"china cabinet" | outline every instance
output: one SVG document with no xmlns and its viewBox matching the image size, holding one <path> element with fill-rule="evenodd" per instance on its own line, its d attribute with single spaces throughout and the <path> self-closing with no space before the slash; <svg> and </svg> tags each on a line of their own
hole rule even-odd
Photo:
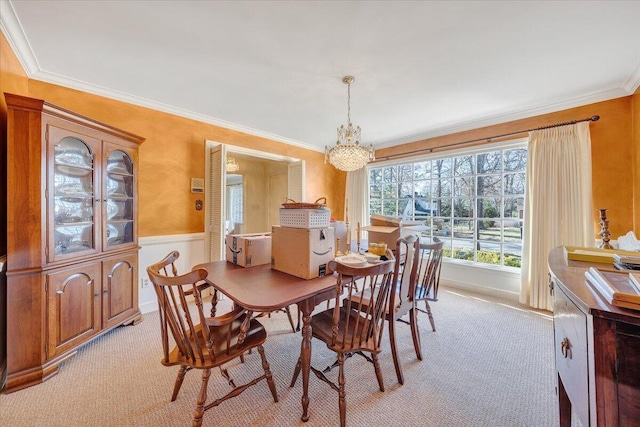
<svg viewBox="0 0 640 427">
<path fill-rule="evenodd" d="M 60 363 L 75 354 L 79 346 L 117 326 L 138 322 L 141 317 L 138 305 L 137 178 L 138 147 L 145 139 L 39 100 L 5 93 L 8 108 L 7 175 L 7 320 L 7 373 L 5 391 L 11 392 L 42 382 L 55 373 Z"/>
</svg>

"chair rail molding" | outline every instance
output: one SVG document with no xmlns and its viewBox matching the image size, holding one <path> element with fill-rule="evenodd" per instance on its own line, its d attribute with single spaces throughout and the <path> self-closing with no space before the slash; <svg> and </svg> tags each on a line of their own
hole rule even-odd
<svg viewBox="0 0 640 427">
<path fill-rule="evenodd" d="M 139 288 L 139 306 L 142 314 L 153 312 L 158 310 L 157 298 L 152 286 L 149 283 L 146 268 L 153 264 L 173 250 L 179 251 L 180 257 L 176 264 L 179 271 L 187 272 L 191 270 L 193 266 L 205 262 L 205 237 L 204 233 L 190 233 L 186 234 L 166 235 L 142 237 L 139 238 L 140 251 L 139 252 L 139 276 L 138 280 Z"/>
</svg>

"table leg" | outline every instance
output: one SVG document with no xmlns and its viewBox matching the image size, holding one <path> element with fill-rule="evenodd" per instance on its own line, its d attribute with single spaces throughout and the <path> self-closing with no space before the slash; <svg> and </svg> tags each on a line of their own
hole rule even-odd
<svg viewBox="0 0 640 427">
<path fill-rule="evenodd" d="M 310 321 L 311 321 L 311 312 L 313 311 L 314 307 L 313 301 L 306 300 L 297 304 L 302 313 L 303 326 L 302 327 L 302 334 L 301 351 L 300 355 L 301 359 L 301 368 L 302 374 L 303 392 L 301 401 L 303 410 L 301 419 L 304 423 L 309 420 L 309 415 L 308 411 L 309 401 L 308 390 L 310 370 L 311 354 L 311 341 L 312 333 Z"/>
<path fill-rule="evenodd" d="M 218 290 L 214 288 L 213 289 L 213 293 L 211 299 L 211 312 L 210 310 L 211 317 L 215 317 L 217 306 L 218 301 L 219 299 Z"/>
</svg>

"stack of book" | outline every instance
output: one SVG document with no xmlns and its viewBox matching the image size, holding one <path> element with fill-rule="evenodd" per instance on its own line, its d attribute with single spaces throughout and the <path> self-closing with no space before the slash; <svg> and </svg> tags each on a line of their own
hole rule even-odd
<svg viewBox="0 0 640 427">
<path fill-rule="evenodd" d="M 640 310 L 640 276 L 635 273 L 612 271 L 605 271 L 592 267 L 584 273 L 588 283 L 600 293 L 609 304 L 620 307 L 636 310 Z"/>
<path fill-rule="evenodd" d="M 626 255 L 614 254 L 613 258 L 614 262 L 614 267 L 619 270 L 640 270 L 640 254 L 636 256 L 634 255 Z"/>
</svg>

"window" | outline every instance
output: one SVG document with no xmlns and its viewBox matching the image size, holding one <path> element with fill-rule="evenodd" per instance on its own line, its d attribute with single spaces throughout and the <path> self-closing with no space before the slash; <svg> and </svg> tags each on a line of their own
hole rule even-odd
<svg viewBox="0 0 640 427">
<path fill-rule="evenodd" d="M 228 185 L 229 203 L 229 217 L 234 224 L 243 223 L 243 186 L 241 182 L 240 184 L 236 184 Z"/>
<path fill-rule="evenodd" d="M 387 166 L 369 168 L 370 213 L 422 221 L 432 229 L 422 234 L 429 237 L 436 236 L 445 242 L 445 255 L 448 259 L 471 261 L 479 264 L 515 267 L 521 266 L 523 214 L 527 153 L 524 143 L 513 144 L 483 149 L 487 151 L 461 152 L 446 156 L 436 155 Z"/>
</svg>

